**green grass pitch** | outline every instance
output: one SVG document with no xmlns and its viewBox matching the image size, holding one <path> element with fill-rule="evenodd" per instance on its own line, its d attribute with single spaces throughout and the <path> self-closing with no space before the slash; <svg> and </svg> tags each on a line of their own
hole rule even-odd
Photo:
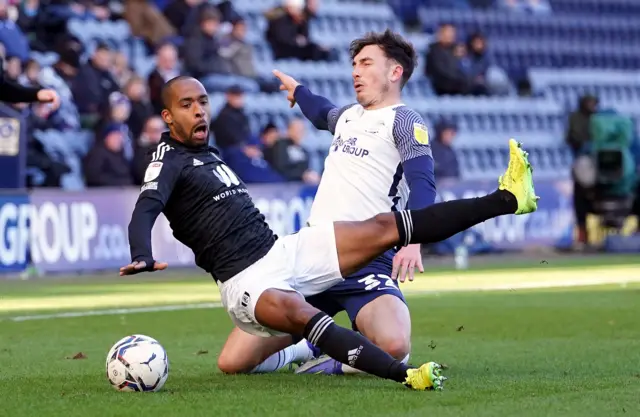
<svg viewBox="0 0 640 417">
<path fill-rule="evenodd" d="M 406 286 L 413 321 L 412 364 L 433 360 L 448 364 L 445 392 L 413 392 L 393 382 L 366 376 L 333 377 L 295 374 L 284 371 L 273 375 L 225 376 L 216 371 L 216 356 L 232 324 L 221 308 L 13 321 L 14 317 L 62 311 L 132 307 L 129 296 L 139 297 L 143 305 L 182 303 L 216 302 L 217 292 L 214 284 L 201 275 L 177 280 L 176 275 L 135 279 L 51 280 L 0 283 L 0 416 L 267 416 L 421 416 L 640 416 L 640 286 L 635 283 L 555 289 L 506 288 L 511 285 L 559 276 L 579 284 L 581 279 L 627 274 L 632 282 L 640 277 L 640 267 L 627 265 L 626 269 L 562 266 L 531 275 L 518 269 L 431 273 Z M 120 393 L 109 387 L 104 368 L 105 355 L 113 342 L 130 333 L 142 333 L 157 338 L 167 350 L 171 367 L 167 383 L 161 392 L 148 394 Z M 505 284 L 504 291 L 476 291 L 450 292 L 471 282 L 481 287 L 491 281 Z M 79 352 L 86 354 L 86 359 L 67 359 Z M 422 293 L 430 287 L 438 288 L 436 292 Z M 175 298 L 160 298 L 170 292 Z M 345 325 L 344 315 L 337 320 Z M 418 291 L 409 290 L 416 283 Z"/>
</svg>

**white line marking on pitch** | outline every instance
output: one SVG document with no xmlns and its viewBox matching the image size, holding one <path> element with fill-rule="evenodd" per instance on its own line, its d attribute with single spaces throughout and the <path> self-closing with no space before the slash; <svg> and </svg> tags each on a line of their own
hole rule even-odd
<svg viewBox="0 0 640 417">
<path fill-rule="evenodd" d="M 48 314 L 16 316 L 3 319 L 9 321 L 20 322 L 32 320 L 42 320 L 64 318 L 72 318 L 92 316 L 115 315 L 154 312 L 188 310 L 197 309 L 218 308 L 222 307 L 222 303 L 201 303 L 197 304 L 187 304 L 160 306 L 133 308 L 125 308 L 101 310 L 96 310 L 56 313 Z M 0 318 L 0 322 L 4 320 Z"/>
<path fill-rule="evenodd" d="M 628 283 L 637 282 L 637 279 L 614 281 L 603 279 L 598 279 L 589 281 L 575 280 L 571 280 L 548 282 L 528 282 L 505 284 L 498 284 L 470 287 L 425 290 L 413 290 L 405 291 L 405 296 L 408 297 L 451 292 L 486 291 L 498 291 L 524 289 L 539 289 L 560 288 L 596 286 L 609 284 L 618 285 L 625 287 Z M 57 313 L 34 315 L 27 315 L 4 318 L 0 318 L 0 322 L 5 321 L 21 322 L 35 320 L 44 320 L 64 318 L 75 318 L 93 316 L 116 315 L 123 315 L 141 313 L 203 309 L 223 307 L 221 302 L 211 302 L 209 303 L 185 304 L 158 306 L 153 306 L 134 308 L 119 308 L 99 310 L 75 311 Z"/>
</svg>

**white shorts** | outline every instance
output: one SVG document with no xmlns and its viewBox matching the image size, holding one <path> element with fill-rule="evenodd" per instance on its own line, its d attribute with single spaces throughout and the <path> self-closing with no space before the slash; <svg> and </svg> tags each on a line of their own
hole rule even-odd
<svg viewBox="0 0 640 417">
<path fill-rule="evenodd" d="M 275 289 L 297 292 L 305 297 L 323 292 L 343 280 L 339 266 L 335 237 L 334 225 L 332 223 L 302 228 L 298 233 L 286 236 L 277 240 L 272 248 L 263 258 L 225 282 L 218 282 L 222 303 L 236 326 L 248 333 L 264 337 L 283 335 L 283 333 L 265 327 L 258 323 L 254 313 L 256 304 L 262 293 L 268 289 Z"/>
</svg>

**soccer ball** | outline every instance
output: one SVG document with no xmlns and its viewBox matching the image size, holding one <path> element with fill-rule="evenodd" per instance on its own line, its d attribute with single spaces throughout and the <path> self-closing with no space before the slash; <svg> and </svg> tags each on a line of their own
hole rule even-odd
<svg viewBox="0 0 640 417">
<path fill-rule="evenodd" d="M 155 392 L 160 390 L 167 380 L 169 368 L 168 358 L 165 350 L 156 339 L 143 335 L 135 334 L 123 338 L 114 344 L 107 355 L 106 362 L 107 377 L 113 387 L 120 391 Z"/>
</svg>

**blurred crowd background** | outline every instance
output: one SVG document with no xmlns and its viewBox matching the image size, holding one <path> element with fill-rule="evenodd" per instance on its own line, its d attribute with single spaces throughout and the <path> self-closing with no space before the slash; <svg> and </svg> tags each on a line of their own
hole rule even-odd
<svg viewBox="0 0 640 417">
<path fill-rule="evenodd" d="M 0 0 L 0 44 L 7 77 L 28 85 L 39 85 L 57 90 L 63 100 L 60 109 L 52 114 L 45 104 L 17 105 L 13 108 L 27 117 L 27 186 L 81 190 L 87 187 L 140 185 L 146 164 L 144 154 L 157 143 L 164 128 L 159 92 L 164 82 L 182 73 L 198 77 L 210 92 L 212 105 L 211 144 L 219 147 L 228 164 L 248 183 L 273 183 L 294 181 L 317 184 L 332 136 L 315 130 L 282 96 L 271 70 L 277 68 L 292 75 L 339 106 L 353 101 L 348 42 L 368 31 L 395 30 L 409 37 L 420 54 L 419 67 L 405 89 L 405 103 L 418 111 L 429 125 L 438 181 L 495 179 L 507 164 L 506 141 L 511 136 L 527 143 L 538 179 L 574 178 L 574 203 L 580 242 L 586 242 L 586 217 L 589 212 L 602 213 L 613 226 L 630 213 L 637 212 L 638 123 L 640 116 L 640 2 L 631 0 L 187 0 Z"/>
</svg>

